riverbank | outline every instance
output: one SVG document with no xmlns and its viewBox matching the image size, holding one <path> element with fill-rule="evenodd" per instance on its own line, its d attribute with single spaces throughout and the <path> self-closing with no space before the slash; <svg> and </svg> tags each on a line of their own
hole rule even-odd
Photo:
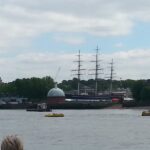
<svg viewBox="0 0 150 150">
<path fill-rule="evenodd" d="M 134 107 L 123 107 L 126 109 L 132 109 L 145 110 L 150 110 L 150 106 L 136 106 Z"/>
<path fill-rule="evenodd" d="M 146 106 L 136 105 L 138 104 L 134 105 L 124 105 L 120 103 L 121 104 L 114 104 L 110 102 L 87 102 L 85 103 L 81 102 L 77 102 L 73 101 L 75 102 L 66 102 L 62 104 L 58 104 L 48 105 L 48 110 L 55 109 L 137 109 L 146 110 L 150 110 L 150 106 Z M 2 104 L 4 105 L 0 105 L 0 109 L 37 109 L 37 104 L 29 104 L 31 105 L 23 104 Z"/>
<path fill-rule="evenodd" d="M 69 102 L 65 101 L 67 102 L 55 104 L 47 104 L 47 110 L 56 109 L 100 109 L 108 107 L 112 105 L 113 104 L 109 101 L 104 102 L 98 101 L 89 102 L 77 101 L 69 101 L 71 102 L 67 101 Z M 34 103 L 32 104 L 6 104 L 0 105 L 0 109 L 23 109 L 34 110 L 38 109 L 38 104 Z"/>
</svg>

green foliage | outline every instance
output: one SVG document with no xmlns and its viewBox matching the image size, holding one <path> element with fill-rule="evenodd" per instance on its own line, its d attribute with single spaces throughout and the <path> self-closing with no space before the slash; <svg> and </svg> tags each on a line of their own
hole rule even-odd
<svg viewBox="0 0 150 150">
<path fill-rule="evenodd" d="M 38 101 L 46 99 L 47 93 L 50 89 L 54 87 L 54 82 L 52 78 L 48 76 L 41 78 L 34 78 L 36 77 L 31 78 L 17 79 L 15 81 L 8 83 L 4 83 L 0 84 L 0 95 L 3 96 L 14 96 L 25 97 L 30 99 L 34 101 Z M 138 102 L 150 102 L 150 80 L 136 80 L 138 81 L 127 79 L 129 80 L 125 80 L 119 81 L 117 80 L 113 81 L 113 89 L 115 90 L 118 88 L 122 88 L 124 89 L 129 88 L 133 91 L 132 92 L 134 99 Z M 66 92 L 68 91 L 77 90 L 78 79 L 76 78 L 71 79 L 73 80 L 63 80 L 58 86 Z M 108 80 L 100 79 L 98 82 L 98 91 L 104 91 L 109 89 L 110 84 L 110 80 Z M 88 81 L 82 80 L 80 81 L 81 85 L 82 86 L 86 86 L 90 88 L 95 88 L 95 80 L 93 79 L 86 80 Z"/>
<path fill-rule="evenodd" d="M 137 81 L 129 79 L 121 81 L 121 87 L 127 89 L 125 88 L 129 88 L 132 89 L 134 85 Z"/>
<path fill-rule="evenodd" d="M 54 82 L 52 78 L 47 76 L 48 77 L 40 78 L 35 78 L 35 77 L 28 79 L 16 79 L 15 81 L 5 84 L 1 84 L 0 87 L 0 91 L 1 95 L 13 96 L 26 97 L 35 101 L 38 101 L 46 98 L 48 90 L 54 87 Z"/>
<path fill-rule="evenodd" d="M 146 103 L 150 102 L 150 86 L 144 86 L 141 91 L 140 93 L 141 99 L 143 102 L 148 102 Z"/>
<path fill-rule="evenodd" d="M 78 79 L 77 78 L 73 78 L 73 80 L 67 80 L 69 81 L 63 80 L 62 83 L 58 84 L 59 87 L 65 91 L 69 91 L 77 89 L 78 83 Z"/>
<path fill-rule="evenodd" d="M 71 83 L 70 85 L 71 80 L 68 81 L 64 80 L 63 79 L 62 83 L 59 84 L 59 87 L 65 91 L 69 91 L 72 90 Z"/>
<path fill-rule="evenodd" d="M 78 81 L 77 78 L 72 79 L 74 80 L 63 80 L 59 85 L 59 87 L 63 89 L 65 92 L 75 90 L 77 90 L 77 85 Z M 133 87 L 133 85 L 135 81 L 134 80 L 130 80 L 120 81 L 117 80 L 113 81 L 113 89 L 115 90 L 119 88 L 129 88 Z M 98 82 L 98 91 L 102 91 L 109 90 L 110 86 L 110 80 L 99 79 Z M 93 79 L 88 79 L 90 80 L 85 81 L 87 80 L 81 80 L 80 82 L 81 86 L 87 86 L 94 89 L 95 87 L 95 80 Z"/>
<path fill-rule="evenodd" d="M 150 101 L 150 81 L 148 80 L 134 80 L 128 79 L 126 80 L 121 80 L 123 81 L 118 80 L 114 80 L 113 83 L 113 90 L 117 90 L 118 88 L 123 89 L 127 89 L 127 88 L 131 89 L 133 96 L 134 99 L 138 102 L 146 102 Z M 77 84 L 78 82 L 76 78 L 72 79 L 74 80 L 69 80 L 67 81 L 65 80 L 60 83 L 59 86 L 61 88 L 66 92 L 68 91 L 77 90 Z M 100 79 L 98 82 L 98 91 L 102 91 L 109 90 L 110 84 L 110 80 L 108 80 Z M 85 80 L 81 80 L 80 83 L 82 85 L 87 86 L 94 89 L 95 87 L 95 81 L 94 79 L 90 79 L 86 81 Z"/>
<path fill-rule="evenodd" d="M 137 102 L 141 101 L 141 92 L 145 84 L 145 81 L 143 80 L 139 80 L 135 82 L 132 88 L 132 93 L 134 98 Z"/>
<path fill-rule="evenodd" d="M 143 104 L 150 104 L 150 84 L 149 80 L 139 80 L 135 82 L 133 88 L 132 86 L 132 91 L 134 99 L 138 102 L 139 102 Z"/>
</svg>

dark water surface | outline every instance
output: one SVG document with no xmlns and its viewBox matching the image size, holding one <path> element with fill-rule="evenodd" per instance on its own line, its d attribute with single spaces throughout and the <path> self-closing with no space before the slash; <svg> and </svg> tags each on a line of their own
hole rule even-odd
<svg viewBox="0 0 150 150">
<path fill-rule="evenodd" d="M 59 118 L 48 118 L 43 116 L 48 113 L 44 112 L 27 112 L 24 110 L 0 110 L 0 142 L 4 136 L 12 134 L 16 134 L 21 137 L 24 143 L 25 150 L 146 150 L 150 149 L 150 117 L 142 117 L 141 114 L 142 110 L 133 109 L 119 109 L 121 110 L 113 109 L 102 109 L 98 110 L 54 110 L 54 112 L 58 112 L 64 113 L 65 117 Z"/>
</svg>

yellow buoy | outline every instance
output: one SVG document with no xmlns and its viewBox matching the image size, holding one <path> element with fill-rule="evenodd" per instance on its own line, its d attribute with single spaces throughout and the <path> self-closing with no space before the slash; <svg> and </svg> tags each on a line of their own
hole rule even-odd
<svg viewBox="0 0 150 150">
<path fill-rule="evenodd" d="M 143 111 L 142 114 L 142 116 L 150 116 L 150 111 Z"/>
<path fill-rule="evenodd" d="M 64 114 L 60 113 L 54 113 L 50 114 L 46 114 L 45 117 L 64 117 Z"/>
</svg>

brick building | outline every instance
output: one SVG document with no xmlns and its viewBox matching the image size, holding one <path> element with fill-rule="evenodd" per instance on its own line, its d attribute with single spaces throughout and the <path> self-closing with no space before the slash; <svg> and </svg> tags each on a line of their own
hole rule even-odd
<svg viewBox="0 0 150 150">
<path fill-rule="evenodd" d="M 47 104 L 50 105 L 61 104 L 65 102 L 65 92 L 64 94 L 63 90 L 62 90 L 56 86 L 58 85 L 56 83 L 55 88 L 53 88 L 50 90 L 49 91 L 47 95 Z"/>
</svg>

